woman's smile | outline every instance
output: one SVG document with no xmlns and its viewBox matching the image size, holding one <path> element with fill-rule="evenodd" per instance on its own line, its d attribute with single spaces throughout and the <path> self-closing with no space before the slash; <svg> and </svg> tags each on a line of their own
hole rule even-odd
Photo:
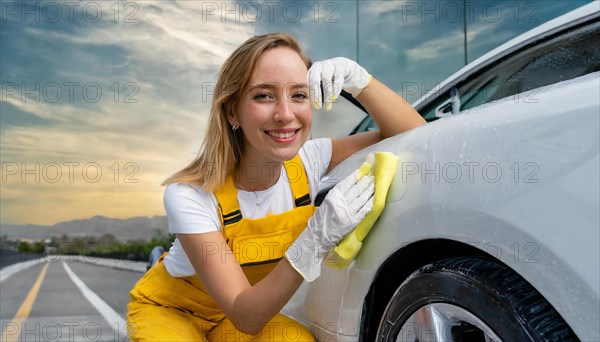
<svg viewBox="0 0 600 342">
<path fill-rule="evenodd" d="M 288 143 L 294 141 L 298 136 L 300 129 L 277 129 L 279 130 L 275 130 L 263 131 L 273 140 L 278 143 Z"/>
</svg>

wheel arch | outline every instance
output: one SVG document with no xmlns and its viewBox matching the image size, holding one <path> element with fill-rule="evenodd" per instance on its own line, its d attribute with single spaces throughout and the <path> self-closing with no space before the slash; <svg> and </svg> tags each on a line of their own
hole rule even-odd
<svg viewBox="0 0 600 342">
<path fill-rule="evenodd" d="M 491 256 L 480 249 L 468 244 L 453 240 L 445 239 L 428 239 L 412 243 L 403 247 L 388 257 L 378 270 L 363 303 L 359 341 L 374 341 L 379 321 L 382 316 L 388 301 L 402 282 L 416 270 L 434 261 L 452 257 L 475 256 L 491 258 Z M 496 259 L 496 261 L 502 263 L 502 261 Z"/>
</svg>

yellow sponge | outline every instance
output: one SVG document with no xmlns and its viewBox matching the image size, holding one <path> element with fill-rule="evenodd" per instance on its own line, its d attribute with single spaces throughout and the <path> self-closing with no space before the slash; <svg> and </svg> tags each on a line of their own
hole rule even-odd
<svg viewBox="0 0 600 342">
<path fill-rule="evenodd" d="M 369 232 L 380 215 L 384 208 L 388 190 L 394 177 L 398 163 L 399 157 L 389 152 L 376 152 L 373 154 L 369 154 L 364 162 L 359 169 L 360 177 L 369 174 L 374 176 L 375 183 L 374 202 L 372 210 L 366 216 L 361 223 L 338 244 L 329 254 L 325 259 L 324 263 L 329 266 L 334 268 L 341 269 L 349 265 L 355 258 L 358 254 L 362 246 L 362 242 Z"/>
</svg>

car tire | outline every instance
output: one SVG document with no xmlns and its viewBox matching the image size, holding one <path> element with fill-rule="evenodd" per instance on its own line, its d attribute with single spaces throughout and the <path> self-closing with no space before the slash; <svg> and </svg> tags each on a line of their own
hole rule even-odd
<svg viewBox="0 0 600 342">
<path fill-rule="evenodd" d="M 400 285 L 388 303 L 380 322 L 377 334 L 377 341 L 559 341 L 578 341 L 577 337 L 552 306 L 525 280 L 506 266 L 488 259 L 469 257 L 462 257 L 442 260 L 426 265 L 415 272 Z"/>
</svg>

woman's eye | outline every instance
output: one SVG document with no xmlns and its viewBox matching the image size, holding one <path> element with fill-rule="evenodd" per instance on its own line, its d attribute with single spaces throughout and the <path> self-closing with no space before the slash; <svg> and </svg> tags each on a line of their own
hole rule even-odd
<svg viewBox="0 0 600 342">
<path fill-rule="evenodd" d="M 293 96 L 294 99 L 302 100 L 304 99 L 308 99 L 308 96 L 306 92 L 297 92 L 299 93 L 295 93 Z"/>
<path fill-rule="evenodd" d="M 272 96 L 270 94 L 266 93 L 259 93 L 255 95 L 254 95 L 253 99 L 259 101 L 263 101 L 272 99 Z"/>
</svg>

